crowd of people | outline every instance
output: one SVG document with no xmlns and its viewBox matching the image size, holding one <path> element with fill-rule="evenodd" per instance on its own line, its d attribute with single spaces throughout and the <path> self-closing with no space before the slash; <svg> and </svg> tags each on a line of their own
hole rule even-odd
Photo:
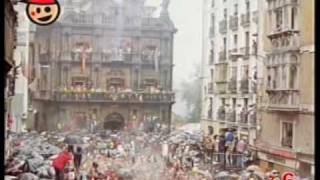
<svg viewBox="0 0 320 180">
<path fill-rule="evenodd" d="M 203 143 L 205 154 L 205 158 L 206 162 L 213 161 L 221 163 L 225 167 L 239 168 L 243 168 L 248 165 L 249 162 L 254 160 L 253 155 L 248 146 L 247 136 L 245 136 L 239 139 L 237 136 L 235 136 L 231 129 L 227 129 L 229 130 L 223 134 L 217 135 L 210 134 L 205 137 Z"/>
<path fill-rule="evenodd" d="M 190 179 L 200 180 L 207 179 L 214 179 L 215 175 L 224 170 L 236 169 L 240 171 L 244 170 L 250 163 L 249 149 L 247 139 L 243 137 L 239 139 L 231 129 L 224 133 L 219 135 L 215 135 L 210 131 L 208 135 L 204 135 L 203 132 L 193 133 L 174 131 L 170 134 L 167 133 L 166 128 L 152 128 L 145 126 L 144 128 L 128 131 L 106 131 L 106 133 L 90 131 L 80 134 L 78 137 L 88 139 L 80 144 L 64 142 L 63 150 L 50 158 L 52 162 L 51 165 L 54 170 L 54 178 L 58 180 L 65 180 L 88 179 L 92 180 L 101 179 L 113 180 L 126 179 L 147 179 L 185 180 Z M 128 176 L 124 176 L 118 169 L 128 169 Z"/>
</svg>

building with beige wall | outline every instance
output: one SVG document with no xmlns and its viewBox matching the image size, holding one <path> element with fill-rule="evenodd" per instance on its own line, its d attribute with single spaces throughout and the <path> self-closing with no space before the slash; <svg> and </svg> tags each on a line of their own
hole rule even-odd
<svg viewBox="0 0 320 180">
<path fill-rule="evenodd" d="M 172 90 L 173 50 L 173 41 L 176 30 L 168 14 L 166 9 L 162 9 L 161 16 L 153 16 L 154 7 L 146 7 L 143 0 L 132 1 L 126 0 L 121 2 L 110 0 L 79 1 L 74 0 L 61 1 L 64 7 L 64 12 L 58 21 L 47 27 L 37 27 L 35 34 L 37 77 L 37 88 L 32 92 L 34 109 L 38 110 L 34 119 L 34 123 L 30 123 L 30 127 L 39 130 L 56 130 L 58 123 L 68 129 L 72 126 L 76 128 L 88 128 L 90 123 L 96 121 L 100 129 L 107 128 L 122 129 L 128 127 L 137 127 L 141 122 L 154 121 L 168 127 L 171 121 L 171 109 L 174 102 L 174 94 Z"/>
<path fill-rule="evenodd" d="M 259 103 L 258 118 L 261 128 L 258 134 L 258 139 L 256 143 L 259 152 L 258 155 L 261 167 L 268 169 L 277 169 L 282 173 L 286 171 L 292 171 L 298 173 L 303 177 L 314 175 L 314 79 L 314 0 L 266 0 L 266 9 L 263 9 L 264 25 L 260 32 L 263 36 L 263 44 L 266 55 L 265 62 L 263 85 L 261 90 L 262 98 Z"/>
</svg>

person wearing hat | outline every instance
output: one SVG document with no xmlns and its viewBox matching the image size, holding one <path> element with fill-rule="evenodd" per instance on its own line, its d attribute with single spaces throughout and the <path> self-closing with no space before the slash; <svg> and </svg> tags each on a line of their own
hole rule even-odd
<svg viewBox="0 0 320 180">
<path fill-rule="evenodd" d="M 28 18 L 34 23 L 38 25 L 44 26 L 45 25 L 49 25 L 56 21 L 58 18 L 60 14 L 60 6 L 57 0 L 22 0 L 19 2 L 27 3 L 26 11 L 27 13 Z"/>
</svg>

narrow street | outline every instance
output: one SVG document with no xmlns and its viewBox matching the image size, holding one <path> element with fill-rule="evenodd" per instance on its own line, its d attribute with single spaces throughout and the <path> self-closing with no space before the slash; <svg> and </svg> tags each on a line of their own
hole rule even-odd
<svg viewBox="0 0 320 180">
<path fill-rule="evenodd" d="M 226 180 L 278 180 L 282 179 L 315 180 L 315 148 L 314 67 L 314 0 L 21 0 L 5 0 L 4 97 L 4 122 L 5 179 L 30 180 Z"/>
</svg>

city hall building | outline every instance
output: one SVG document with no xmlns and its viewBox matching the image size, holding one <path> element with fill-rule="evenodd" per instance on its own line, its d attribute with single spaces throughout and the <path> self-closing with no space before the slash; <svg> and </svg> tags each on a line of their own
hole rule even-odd
<svg viewBox="0 0 320 180">
<path fill-rule="evenodd" d="M 32 93 L 32 103 L 36 113 L 34 120 L 28 127 L 40 130 L 55 130 L 60 126 L 66 129 L 88 128 L 93 121 L 97 122 L 97 127 L 107 129 L 121 129 L 138 127 L 143 122 L 156 122 L 166 127 L 170 127 L 172 105 L 174 104 L 174 94 L 172 90 L 173 56 L 173 38 L 176 30 L 169 16 L 167 9 L 168 4 L 163 6 L 160 15 L 154 16 L 156 8 L 144 6 L 144 0 L 125 0 L 120 3 L 110 0 L 95 0 L 89 1 L 69 0 L 64 2 L 60 1 L 63 11 L 58 21 L 49 26 L 38 26 L 35 33 L 35 55 L 37 82 Z"/>
</svg>

